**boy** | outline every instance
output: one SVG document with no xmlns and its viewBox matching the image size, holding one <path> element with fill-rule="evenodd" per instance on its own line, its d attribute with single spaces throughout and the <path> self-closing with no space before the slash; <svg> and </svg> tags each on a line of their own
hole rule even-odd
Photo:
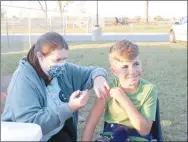
<svg viewBox="0 0 188 142">
<path fill-rule="evenodd" d="M 102 135 L 97 139 L 103 141 L 144 141 L 148 141 L 152 140 L 152 136 L 150 132 L 152 125 L 153 121 L 155 121 L 156 108 L 157 104 L 157 91 L 155 86 L 151 83 L 141 78 L 142 70 L 141 66 L 141 62 L 139 58 L 139 47 L 135 44 L 127 40 L 123 40 L 118 42 L 110 48 L 109 55 L 109 59 L 112 71 L 114 76 L 113 80 L 111 84 L 110 95 L 106 100 L 102 99 L 96 99 L 93 107 L 86 122 L 82 137 L 82 141 L 91 141 L 95 128 L 99 121 L 104 111 L 105 111 L 104 119 L 105 125 Z"/>
</svg>

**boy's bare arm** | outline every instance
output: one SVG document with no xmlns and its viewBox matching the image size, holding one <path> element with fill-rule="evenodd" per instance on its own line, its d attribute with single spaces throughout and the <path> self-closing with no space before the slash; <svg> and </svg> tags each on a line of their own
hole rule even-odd
<svg viewBox="0 0 188 142">
<path fill-rule="evenodd" d="M 100 118 L 101 118 L 105 108 L 106 102 L 106 100 L 101 98 L 100 100 L 100 98 L 96 98 L 94 102 L 94 104 L 89 114 L 89 116 L 86 122 L 86 125 L 85 125 L 81 139 L 81 141 L 92 141 L 93 134 L 96 127 L 99 122 Z"/>
</svg>

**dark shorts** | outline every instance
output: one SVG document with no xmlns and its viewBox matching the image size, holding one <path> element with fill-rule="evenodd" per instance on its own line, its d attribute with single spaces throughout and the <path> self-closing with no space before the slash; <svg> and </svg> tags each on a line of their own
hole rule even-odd
<svg viewBox="0 0 188 142">
<path fill-rule="evenodd" d="M 119 124 L 114 123 L 108 124 L 110 123 L 105 123 L 105 126 L 103 131 L 102 136 L 109 138 L 109 141 L 122 141 L 120 142 L 129 141 L 149 141 L 153 140 L 153 138 L 151 133 L 146 136 L 142 136 L 138 133 L 136 129 L 130 128 L 126 126 Z"/>
</svg>

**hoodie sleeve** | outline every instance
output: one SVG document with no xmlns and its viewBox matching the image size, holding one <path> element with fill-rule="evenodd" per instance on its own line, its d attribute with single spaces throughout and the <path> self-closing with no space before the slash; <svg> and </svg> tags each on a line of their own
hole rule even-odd
<svg viewBox="0 0 188 142">
<path fill-rule="evenodd" d="M 102 76 L 107 79 L 107 75 L 108 77 L 106 70 L 103 68 L 91 66 L 87 67 L 83 66 L 80 66 L 70 63 L 67 64 L 68 70 L 70 70 L 70 75 L 72 80 L 73 86 L 77 89 L 82 90 L 80 91 L 87 89 L 91 89 L 93 86 L 93 82 L 96 77 L 101 76 Z"/>
<path fill-rule="evenodd" d="M 30 81 L 25 78 L 17 80 L 9 95 L 11 95 L 11 104 L 13 112 L 16 122 L 35 123 L 41 126 L 42 131 L 43 135 L 47 134 L 48 133 L 56 128 L 63 125 L 66 120 L 72 116 L 72 112 L 69 108 L 67 103 L 64 103 L 58 106 L 57 105 L 55 110 L 53 110 L 49 107 L 43 107 L 42 101 L 41 99 L 41 95 L 35 84 L 31 83 L 30 82 Z"/>
</svg>

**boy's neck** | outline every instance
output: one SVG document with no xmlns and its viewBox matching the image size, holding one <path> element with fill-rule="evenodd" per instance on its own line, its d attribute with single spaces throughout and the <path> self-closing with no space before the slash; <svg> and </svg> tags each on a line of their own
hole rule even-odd
<svg viewBox="0 0 188 142">
<path fill-rule="evenodd" d="M 130 86 L 125 86 L 121 88 L 123 89 L 125 93 L 130 94 L 136 93 L 138 90 L 139 84 L 140 80 L 137 84 Z"/>
</svg>

